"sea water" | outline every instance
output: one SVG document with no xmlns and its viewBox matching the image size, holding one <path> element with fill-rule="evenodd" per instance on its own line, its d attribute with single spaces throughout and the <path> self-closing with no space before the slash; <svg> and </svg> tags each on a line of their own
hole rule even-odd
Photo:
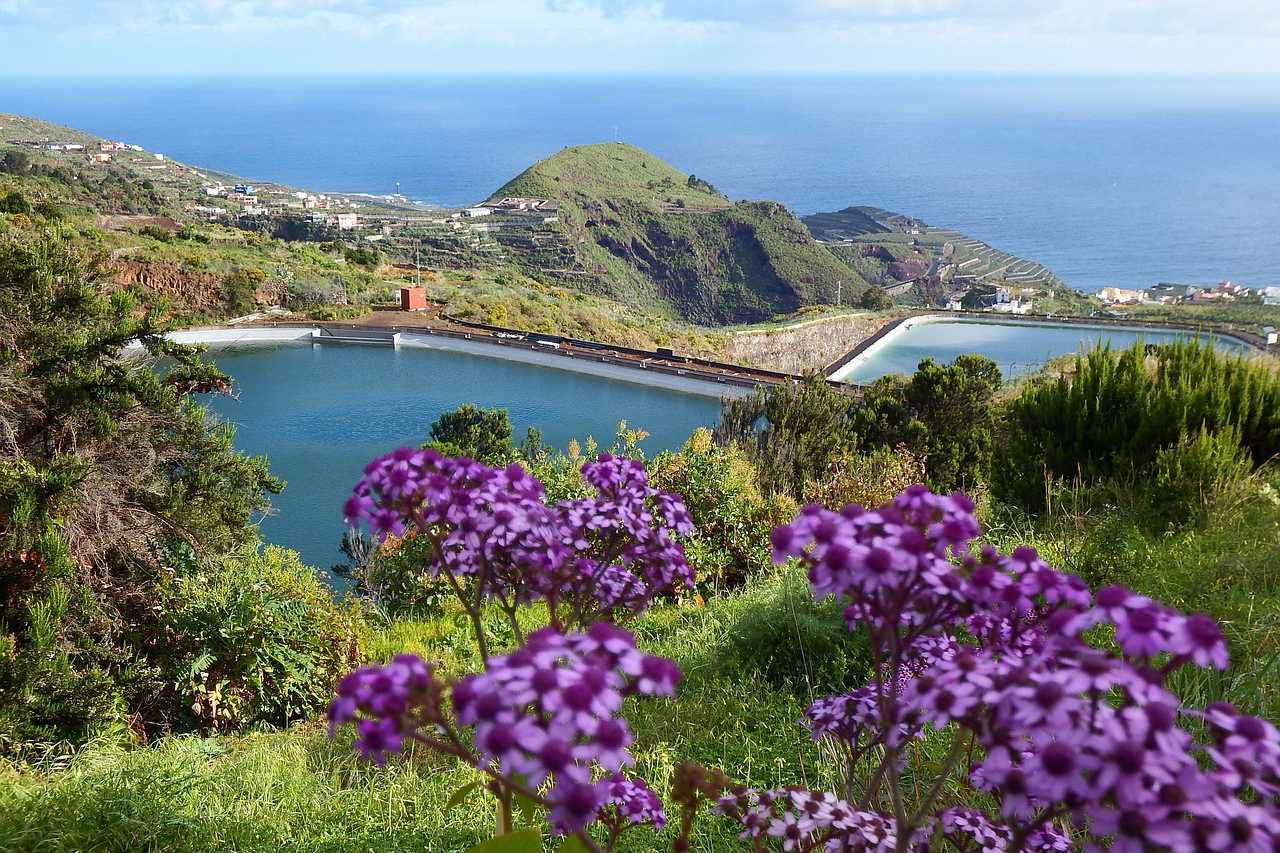
<svg viewBox="0 0 1280 853">
<path fill-rule="evenodd" d="M 195 165 L 322 190 L 394 193 L 453 207 L 481 200 L 531 163 L 566 146 L 621 138 L 709 181 L 733 199 L 777 199 L 802 214 L 861 204 L 892 209 L 968 233 L 1005 251 L 1042 262 L 1075 288 L 1144 287 L 1160 281 L 1199 283 L 1230 279 L 1253 286 L 1280 283 L 1280 83 L 1275 77 L 881 75 L 607 76 L 493 75 L 87 79 L 0 79 L 0 112 L 22 113 L 135 143 Z"/>
</svg>

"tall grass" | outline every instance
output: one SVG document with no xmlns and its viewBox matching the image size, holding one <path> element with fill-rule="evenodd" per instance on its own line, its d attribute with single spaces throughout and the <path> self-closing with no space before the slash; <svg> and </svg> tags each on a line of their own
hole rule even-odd
<svg viewBox="0 0 1280 853">
<path fill-rule="evenodd" d="M 462 851 L 488 835 L 493 819 L 485 797 L 478 793 L 447 809 L 451 793 L 475 778 L 472 770 L 418 752 L 391 760 L 383 771 L 356 761 L 346 737 L 330 742 L 319 722 L 231 738 L 168 738 L 144 749 L 103 740 L 58 769 L 0 768 L 0 851 Z M 838 776 L 829 757 L 797 723 L 811 699 L 861 683 L 867 674 L 863 641 L 842 627 L 838 605 L 813 603 L 802 574 L 778 569 L 752 579 L 743 590 L 700 603 L 656 607 L 634 626 L 641 648 L 677 659 L 685 673 L 678 701 L 632 700 L 626 711 L 636 733 L 636 772 L 665 794 L 678 761 L 687 759 L 722 768 L 744 784 L 769 787 L 794 784 L 830 789 Z M 1266 468 L 1231 498 L 1214 504 L 1203 527 L 1154 532 L 1143 515 L 1142 504 L 1126 482 L 1058 498 L 1053 511 L 1037 518 L 996 506 L 989 517 L 986 538 L 1003 549 L 1026 542 L 1035 546 L 1054 564 L 1081 575 L 1092 585 L 1120 582 L 1180 609 L 1207 612 L 1225 624 L 1235 665 L 1229 672 L 1188 675 L 1174 686 L 1192 706 L 1226 698 L 1249 711 L 1279 718 L 1280 632 L 1280 473 Z M 436 617 L 388 623 L 370 642 L 371 656 L 381 660 L 405 649 L 433 657 L 454 674 L 477 666 L 464 615 L 447 609 Z M 731 826 L 707 817 L 695 837 L 695 851 L 741 850 Z M 928 786 L 948 739 L 927 740 L 924 758 L 905 778 L 905 793 Z M 630 850 L 666 849 L 671 838 L 637 833 Z M 952 786 L 947 797 L 968 796 Z"/>
<path fill-rule="evenodd" d="M 168 738 L 144 749 L 105 740 L 81 752 L 66 769 L 44 772 L 15 767 L 0 768 L 0 850 L 11 851 L 409 851 L 462 851 L 486 836 L 494 822 L 485 797 L 477 793 L 455 808 L 444 808 L 452 792 L 477 777 L 472 770 L 419 753 L 391 760 L 384 771 L 356 761 L 347 738 L 331 743 L 318 721 L 284 731 L 260 732 L 233 738 Z M 679 660 L 685 673 L 678 702 L 636 699 L 626 712 L 636 732 L 636 772 L 665 793 L 679 760 L 690 759 L 722 768 L 744 783 L 763 786 L 803 783 L 822 787 L 834 781 L 832 767 L 798 722 L 810 698 L 866 678 L 861 645 L 840 623 L 838 606 L 813 604 L 802 575 L 779 571 L 758 579 L 745 590 L 701 605 L 691 603 L 658 607 L 635 626 L 641 647 Z M 428 620 L 394 622 L 372 641 L 373 657 L 385 658 L 406 648 L 442 660 L 445 668 L 458 673 L 476 666 L 463 616 L 448 612 Z M 739 850 L 730 825 L 708 820 L 696 850 Z M 639 832 L 633 850 L 663 848 L 671 841 Z"/>
</svg>

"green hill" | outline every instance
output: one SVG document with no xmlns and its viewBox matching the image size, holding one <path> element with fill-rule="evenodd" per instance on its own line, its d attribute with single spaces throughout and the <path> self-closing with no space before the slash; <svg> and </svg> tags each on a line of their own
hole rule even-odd
<svg viewBox="0 0 1280 853">
<path fill-rule="evenodd" d="M 517 196 L 552 199 L 559 205 L 554 230 L 561 236 L 559 269 L 548 270 L 546 259 L 526 253 L 526 264 L 562 275 L 575 286 L 702 323 L 717 324 L 758 321 L 814 303 L 836 303 L 838 292 L 847 304 L 868 287 L 865 281 L 811 236 L 806 226 L 778 202 L 732 202 L 706 183 L 633 146 L 611 143 L 567 148 L 529 168 L 494 193 L 494 198 Z"/>
</svg>

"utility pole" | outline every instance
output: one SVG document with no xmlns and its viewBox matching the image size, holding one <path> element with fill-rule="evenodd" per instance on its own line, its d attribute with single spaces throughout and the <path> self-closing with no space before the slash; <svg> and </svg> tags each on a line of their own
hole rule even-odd
<svg viewBox="0 0 1280 853">
<path fill-rule="evenodd" d="M 415 286 L 420 286 L 420 262 L 419 258 L 420 238 L 415 238 L 414 243 L 415 282 Z"/>
<path fill-rule="evenodd" d="M 837 307 L 842 307 L 842 281 L 838 281 L 837 286 Z"/>
</svg>

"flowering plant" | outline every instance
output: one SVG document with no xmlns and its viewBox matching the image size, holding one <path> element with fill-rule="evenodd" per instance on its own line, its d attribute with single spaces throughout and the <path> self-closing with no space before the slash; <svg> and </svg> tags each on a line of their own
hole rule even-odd
<svg viewBox="0 0 1280 853">
<path fill-rule="evenodd" d="M 482 608 L 488 602 L 505 614 L 518 640 L 524 637 L 516 616 L 520 607 L 543 601 L 553 628 L 583 628 L 598 620 L 642 612 L 658 596 L 693 586 L 693 573 L 676 538 L 693 532 L 691 519 L 681 499 L 650 486 L 643 463 L 606 454 L 582 467 L 582 478 L 597 491 L 593 497 L 545 504 L 543 485 L 516 463 L 498 470 L 464 457 L 444 457 L 434 450 L 403 448 L 370 462 L 342 512 L 349 524 L 369 523 L 376 536 L 413 534 L 430 537 L 432 548 L 425 570 L 433 577 L 444 577 L 471 616 L 482 655 L 488 657 L 487 641 L 480 626 Z"/>
<path fill-rule="evenodd" d="M 1119 586 L 1092 591 L 1079 579 L 1052 569 L 1029 547 L 1004 555 L 974 543 L 980 531 L 969 499 L 913 487 L 880 509 L 806 507 L 792 523 L 773 530 L 773 558 L 805 566 L 816 598 L 842 598 L 848 626 L 868 633 L 872 655 L 871 682 L 859 689 L 813 702 L 804 724 L 839 756 L 843 779 L 836 791 L 752 790 L 692 763 L 680 766 L 671 794 L 682 813 L 673 849 L 686 850 L 695 819 L 705 804 L 735 823 L 751 849 L 854 851 L 1092 850 L 1265 851 L 1280 846 L 1280 735 L 1271 724 L 1218 703 L 1202 710 L 1183 706 L 1170 687 L 1170 676 L 1185 667 L 1227 668 L 1226 642 L 1213 619 L 1180 613 Z M 619 775 L 630 762 L 631 731 L 619 712 L 627 695 L 671 697 L 681 674 L 674 663 L 639 652 L 631 636 L 606 620 L 641 610 L 656 596 L 691 581 L 675 536 L 692 529 L 680 499 L 651 490 L 639 463 L 604 457 L 582 469 L 598 497 L 546 507 L 538 483 L 517 467 L 499 471 L 421 451 L 403 451 L 372 463 L 346 511 L 387 533 L 413 526 L 437 544 L 430 571 L 448 576 L 471 615 L 486 662 L 484 672 L 450 683 L 414 656 L 355 672 L 340 685 L 330 720 L 358 724 L 358 748 L 376 762 L 411 739 L 471 763 L 485 773 L 508 818 L 515 799 L 544 807 L 552 830 L 575 835 L 588 850 L 613 849 L 623 831 L 640 823 L 663 826 L 661 803 L 645 783 Z M 551 623 L 502 657 L 487 654 L 478 616 L 485 600 L 509 614 L 534 601 L 546 602 Z M 941 761 L 930 761 L 925 749 L 940 739 L 950 743 Z"/>
<path fill-rule="evenodd" d="M 692 533 L 692 524 L 681 499 L 650 487 L 642 463 L 606 455 L 582 467 L 582 477 L 595 491 L 594 497 L 545 504 L 542 484 L 517 465 L 495 470 L 466 458 L 445 458 L 434 450 L 401 449 L 370 463 L 343 510 L 348 523 L 368 522 L 377 537 L 412 535 L 429 538 L 428 574 L 445 578 L 468 614 L 485 670 L 451 682 L 417 656 L 403 654 L 386 666 L 360 668 L 341 681 L 329 713 L 331 732 L 344 723 L 356 724 L 358 751 L 379 764 L 410 741 L 461 760 L 483 772 L 498 803 L 498 833 L 512 834 L 516 805 L 544 811 L 554 831 L 575 836 L 589 851 L 600 847 L 584 830 L 590 822 L 603 826 L 610 849 L 625 830 L 641 824 L 662 827 L 665 820 L 659 799 L 643 780 L 626 778 L 632 734 L 620 711 L 628 695 L 672 697 L 681 673 L 672 661 L 640 653 L 630 635 L 611 621 L 643 611 L 659 596 L 692 586 L 693 574 L 675 537 Z M 510 655 L 492 655 L 482 619 L 487 605 L 505 614 L 519 645 Z M 517 616 L 520 608 L 545 603 L 550 625 L 525 636 Z"/>
<path fill-rule="evenodd" d="M 686 773 L 682 804 L 714 797 L 717 811 L 737 821 L 755 848 L 774 838 L 787 850 L 1068 850 L 1081 847 L 1122 851 L 1274 850 L 1280 841 L 1280 736 L 1271 724 L 1218 703 L 1202 710 L 1183 707 L 1168 685 L 1170 675 L 1184 666 L 1227 668 L 1227 647 L 1217 624 L 1207 616 L 1181 614 L 1119 586 L 1092 593 L 1080 579 L 1053 570 L 1029 547 L 1004 555 L 972 545 L 978 531 L 972 504 L 962 495 L 943 497 L 914 486 L 878 511 L 850 505 L 837 513 L 813 505 L 771 536 L 776 560 L 798 559 L 806 568 L 816 597 L 839 596 L 848 602 L 845 620 L 870 634 L 873 661 L 872 682 L 856 691 L 815 701 L 805 715 L 811 734 L 835 746 L 846 769 L 843 789 L 835 794 L 796 789 L 758 792 L 735 787 L 712 774 Z M 927 789 L 910 797 L 903 775 L 929 732 L 950 737 L 950 749 Z M 944 802 L 944 789 L 968 785 L 964 807 Z"/>
</svg>

